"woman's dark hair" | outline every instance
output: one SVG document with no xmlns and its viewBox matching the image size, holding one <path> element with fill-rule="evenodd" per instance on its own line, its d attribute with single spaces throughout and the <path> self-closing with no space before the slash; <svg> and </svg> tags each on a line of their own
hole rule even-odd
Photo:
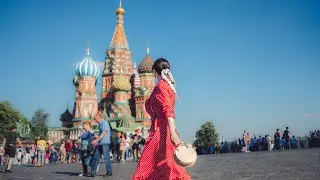
<svg viewBox="0 0 320 180">
<path fill-rule="evenodd" d="M 162 70 L 165 69 L 170 69 L 170 63 L 168 62 L 169 61 L 163 58 L 158 58 L 154 63 L 152 67 L 153 68 L 151 69 L 156 71 L 158 75 L 161 75 Z"/>
</svg>

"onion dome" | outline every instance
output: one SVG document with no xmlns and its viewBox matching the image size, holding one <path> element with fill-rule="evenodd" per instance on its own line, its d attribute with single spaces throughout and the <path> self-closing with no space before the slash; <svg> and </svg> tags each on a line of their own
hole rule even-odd
<svg viewBox="0 0 320 180">
<path fill-rule="evenodd" d="M 136 63 L 134 63 L 134 86 L 135 88 L 139 88 L 140 86 L 140 77 L 137 71 L 136 70 Z"/>
<path fill-rule="evenodd" d="M 130 83 L 129 78 L 128 78 L 122 74 L 121 74 L 117 77 L 115 77 L 113 84 L 114 89 L 120 91 L 129 91 L 131 90 L 131 86 Z"/>
<path fill-rule="evenodd" d="M 97 65 L 92 59 L 90 55 L 90 51 L 91 50 L 87 49 L 87 54 L 82 62 L 79 63 L 76 68 L 76 74 L 78 77 L 85 76 L 89 76 L 97 78 L 99 76 L 100 70 L 100 69 Z"/>
<path fill-rule="evenodd" d="M 125 13 L 125 11 L 123 7 L 122 6 L 121 0 L 120 1 L 119 7 L 116 9 L 116 15 L 124 15 Z"/>
<path fill-rule="evenodd" d="M 78 86 L 78 76 L 75 74 L 73 78 L 73 82 L 74 86 Z"/>
<path fill-rule="evenodd" d="M 65 122 L 72 122 L 73 117 L 72 116 L 72 115 L 69 110 L 68 107 L 65 112 L 61 114 L 60 119 L 60 121 Z"/>
<path fill-rule="evenodd" d="M 140 64 L 138 68 L 138 72 L 141 74 L 142 73 L 152 73 L 152 67 L 154 63 L 154 62 L 149 54 L 149 48 L 147 48 L 147 53 L 145 57 Z"/>
<path fill-rule="evenodd" d="M 65 112 L 62 114 L 61 113 L 60 120 L 62 122 L 62 126 L 67 128 L 71 128 L 73 125 L 73 121 L 72 123 L 73 117 L 74 116 L 70 113 L 68 107 Z"/>
<path fill-rule="evenodd" d="M 73 115 L 71 114 L 68 107 L 68 102 L 67 104 L 67 108 L 65 112 L 60 115 L 60 121 L 62 122 L 62 126 L 64 127 L 71 128 L 72 126 Z"/>
</svg>

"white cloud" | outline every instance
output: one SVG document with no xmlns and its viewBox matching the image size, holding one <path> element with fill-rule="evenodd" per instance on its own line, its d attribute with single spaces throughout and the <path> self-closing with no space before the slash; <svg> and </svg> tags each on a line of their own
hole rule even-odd
<svg viewBox="0 0 320 180">
<path fill-rule="evenodd" d="M 97 61 L 94 62 L 98 65 L 98 66 L 100 69 L 101 70 L 105 69 L 104 68 L 105 62 Z"/>
</svg>

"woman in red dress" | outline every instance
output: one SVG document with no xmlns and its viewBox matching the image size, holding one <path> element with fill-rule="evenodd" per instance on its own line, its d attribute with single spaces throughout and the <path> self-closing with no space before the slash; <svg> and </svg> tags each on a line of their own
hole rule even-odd
<svg viewBox="0 0 320 180">
<path fill-rule="evenodd" d="M 176 92 L 174 86 L 175 82 L 170 71 L 170 64 L 166 59 L 160 58 L 154 62 L 154 64 L 152 68 L 154 73 L 158 80 L 158 82 L 153 91 L 150 97 L 145 104 L 146 110 L 152 118 L 152 123 L 146 143 L 135 173 L 132 179 L 135 180 L 189 180 L 191 179 L 186 170 L 175 162 L 173 155 L 176 148 L 181 142 L 176 130 L 174 123 L 174 107 L 176 96 Z"/>
</svg>

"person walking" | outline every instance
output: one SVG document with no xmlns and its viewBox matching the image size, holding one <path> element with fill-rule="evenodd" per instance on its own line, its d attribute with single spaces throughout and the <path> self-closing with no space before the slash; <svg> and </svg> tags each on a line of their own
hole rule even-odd
<svg viewBox="0 0 320 180">
<path fill-rule="evenodd" d="M 65 142 L 63 142 L 60 146 L 59 151 L 60 163 L 66 163 L 66 153 Z"/>
<path fill-rule="evenodd" d="M 25 156 L 26 154 L 25 160 L 25 164 L 30 164 L 31 162 L 31 148 L 29 144 L 28 144 L 26 148 L 25 149 Z"/>
<path fill-rule="evenodd" d="M 276 128 L 276 131 L 274 135 L 274 140 L 275 148 L 276 150 L 280 150 L 280 142 L 281 136 L 280 138 L 281 135 L 278 128 L 277 130 Z"/>
<path fill-rule="evenodd" d="M 37 157 L 38 162 L 37 163 L 37 167 L 44 167 L 45 161 L 45 157 L 46 153 L 47 143 L 42 135 L 37 141 L 37 151 L 38 159 Z"/>
<path fill-rule="evenodd" d="M 16 127 L 12 126 L 8 129 L 8 133 L 3 137 L 3 148 L 0 150 L 8 156 L 10 157 L 7 159 L 6 168 L 4 172 L 5 173 L 12 173 L 11 168 L 16 155 L 16 142 L 18 141 L 20 148 L 22 148 L 22 145 L 20 139 L 19 140 L 18 135 L 16 132 Z"/>
<path fill-rule="evenodd" d="M 125 155 L 125 159 L 127 162 L 130 158 L 131 160 L 131 151 L 132 153 L 131 149 L 131 145 L 130 147 L 131 143 L 131 140 L 129 136 L 128 136 L 125 132 L 124 137 L 126 141 L 126 146 Z"/>
<path fill-rule="evenodd" d="M 109 124 L 104 118 L 104 109 L 102 105 L 101 106 L 100 104 L 98 113 L 95 115 L 95 119 L 99 126 L 98 129 L 99 129 L 99 133 L 98 137 L 94 140 L 92 141 L 92 145 L 94 145 L 98 144 L 98 146 L 96 149 L 94 156 L 93 162 L 91 168 L 91 172 L 90 177 L 95 177 L 97 172 L 98 166 L 100 162 L 101 155 L 103 153 L 106 166 L 106 176 L 112 176 L 112 169 L 109 150 L 110 144 L 111 129 Z"/>
<path fill-rule="evenodd" d="M 272 140 L 270 136 L 268 135 L 266 135 L 266 137 L 267 147 L 268 151 L 272 151 L 273 149 L 272 144 Z"/>
<path fill-rule="evenodd" d="M 90 157 L 93 150 L 93 146 L 92 146 L 91 142 L 94 137 L 94 131 L 93 131 L 91 123 L 89 121 L 85 121 L 83 124 L 83 128 L 85 132 L 81 135 L 80 151 L 81 161 L 82 162 L 83 172 L 80 176 L 88 176 L 88 167 L 89 163 L 88 163 L 91 157 Z"/>
<path fill-rule="evenodd" d="M 117 134 L 115 138 L 114 139 L 114 146 L 115 152 L 117 163 L 120 163 L 121 159 L 121 155 L 120 146 L 121 134 L 122 136 L 121 132 L 117 132 Z"/>
<path fill-rule="evenodd" d="M 145 104 L 146 109 L 152 120 L 148 139 L 146 141 L 144 149 L 137 167 L 132 179 L 133 180 L 189 180 L 191 179 L 186 170 L 175 162 L 173 155 L 175 150 L 182 143 L 178 135 L 174 122 L 175 121 L 174 108 L 175 101 L 177 97 L 175 87 L 174 89 L 175 82 L 170 70 L 170 64 L 165 58 L 159 58 L 154 63 L 152 69 L 154 74 L 157 78 L 158 82 L 153 91 L 150 97 Z"/>
<path fill-rule="evenodd" d="M 285 146 L 290 150 L 291 150 L 290 137 L 289 127 L 286 127 L 285 132 L 284 130 L 283 136 L 286 142 L 285 141 Z"/>
<path fill-rule="evenodd" d="M 119 148 L 121 156 L 120 162 L 123 163 L 125 163 L 125 159 L 126 145 L 126 139 L 124 135 L 122 134 L 124 133 L 121 133 L 120 140 L 120 144 Z"/>
</svg>

